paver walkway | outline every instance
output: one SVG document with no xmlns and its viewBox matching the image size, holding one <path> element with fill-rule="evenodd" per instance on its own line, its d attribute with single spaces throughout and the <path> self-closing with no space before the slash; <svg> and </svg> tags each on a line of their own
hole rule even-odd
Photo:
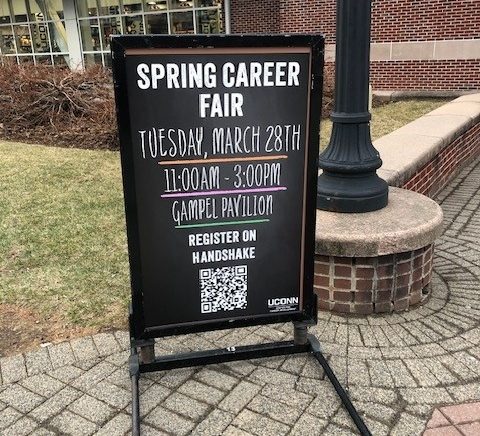
<svg viewBox="0 0 480 436">
<path fill-rule="evenodd" d="M 311 330 L 320 340 L 323 350 L 374 435 L 421 435 L 430 420 L 426 435 L 441 435 L 439 428 L 454 425 L 457 414 L 472 415 L 454 430 L 461 431 L 471 421 L 474 429 L 480 396 L 480 159 L 463 171 L 438 197 L 445 213 L 445 231 L 436 248 L 433 296 L 427 304 L 409 312 L 385 316 L 345 317 L 322 312 L 317 326 Z M 356 435 L 355 429 L 319 366 L 306 356 L 275 358 L 172 371 L 141 376 L 141 405 L 144 434 L 267 435 Z M 130 432 L 130 384 L 126 366 L 128 338 L 124 331 L 113 334 L 101 334 L 43 348 L 26 354 L 0 359 L 0 435 L 122 435 Z M 157 342 L 158 352 L 164 353 L 256 343 L 291 338 L 291 325 L 276 325 L 169 338 Z M 459 411 L 446 407 L 466 402 L 478 402 Z"/>
</svg>

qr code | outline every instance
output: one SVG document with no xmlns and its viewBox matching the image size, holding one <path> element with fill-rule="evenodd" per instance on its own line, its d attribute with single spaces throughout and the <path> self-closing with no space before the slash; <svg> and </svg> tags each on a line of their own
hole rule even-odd
<svg viewBox="0 0 480 436">
<path fill-rule="evenodd" d="M 213 313 L 221 311 L 231 311 L 237 309 L 245 309 L 247 306 L 247 266 L 235 266 L 218 268 L 200 269 L 199 274 L 201 297 L 201 313 Z"/>
</svg>

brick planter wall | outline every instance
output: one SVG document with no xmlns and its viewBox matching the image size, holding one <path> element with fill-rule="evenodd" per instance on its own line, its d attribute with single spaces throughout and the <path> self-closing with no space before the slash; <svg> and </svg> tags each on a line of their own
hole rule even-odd
<svg viewBox="0 0 480 436">
<path fill-rule="evenodd" d="M 452 179 L 459 170 L 480 154 L 480 122 L 449 144 L 429 162 L 413 174 L 402 186 L 403 188 L 417 192 L 432 198 Z"/>
<path fill-rule="evenodd" d="M 376 257 L 364 257 L 316 256 L 314 288 L 319 300 L 319 308 L 336 312 L 361 314 L 402 311 L 426 301 L 429 297 L 433 254 L 434 248 L 432 243 L 417 250 Z M 455 114 L 458 120 L 457 133 L 444 138 L 440 146 L 432 151 L 424 150 L 423 154 L 429 156 L 427 160 L 407 168 L 406 172 L 387 181 L 392 186 L 396 186 L 425 195 L 432 198 L 465 166 L 480 155 L 480 95 L 457 99 L 448 105 L 452 109 L 441 112 Z M 402 147 L 402 135 L 406 135 L 407 141 L 415 141 L 412 130 L 394 137 L 381 146 L 381 151 L 388 153 L 390 147 Z M 469 122 L 458 108 L 463 102 L 471 118 Z M 414 131 L 420 136 L 430 134 L 423 132 L 417 121 Z M 388 167 L 387 172 L 394 173 L 401 172 L 402 164 L 398 168 Z M 442 115 L 433 114 L 429 117 L 438 117 L 438 123 L 446 122 Z M 478 105 L 479 113 L 475 115 L 470 105 Z"/>
<path fill-rule="evenodd" d="M 314 288 L 317 295 L 320 309 L 344 313 L 355 313 L 360 314 L 379 313 L 405 310 L 426 300 L 430 294 L 430 285 L 432 270 L 433 244 L 418 250 L 376 257 L 363 258 L 316 256 L 315 263 L 315 271 Z"/>
</svg>

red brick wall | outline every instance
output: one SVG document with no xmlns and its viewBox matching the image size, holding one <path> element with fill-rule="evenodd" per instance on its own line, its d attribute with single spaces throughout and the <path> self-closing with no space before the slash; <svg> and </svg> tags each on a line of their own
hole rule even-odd
<svg viewBox="0 0 480 436">
<path fill-rule="evenodd" d="M 362 314 L 403 311 L 426 300 L 430 296 L 433 261 L 433 244 L 417 250 L 389 255 L 365 258 L 357 257 L 353 258 L 315 255 L 314 284 L 314 290 L 318 297 L 318 309 L 328 310 L 336 312 Z"/>
<path fill-rule="evenodd" d="M 372 0 L 372 42 L 424 41 L 429 40 L 454 39 L 467 39 L 478 37 L 480 33 L 480 5 L 479 0 Z"/>
<path fill-rule="evenodd" d="M 480 38 L 480 0 L 372 0 L 372 42 L 394 42 Z M 320 32 L 325 35 L 327 44 L 335 43 L 336 0 L 262 0 L 258 1 L 232 0 L 232 28 L 234 32 L 282 32 L 286 33 L 307 32 Z M 371 78 L 374 90 L 463 90 L 480 89 L 480 59 L 475 60 L 378 62 L 372 63 Z"/>
<path fill-rule="evenodd" d="M 232 33 L 280 32 L 285 33 L 318 32 L 324 33 L 330 43 L 334 42 L 335 30 L 335 20 L 336 0 L 231 0 Z"/>
<path fill-rule="evenodd" d="M 277 4 L 279 3 L 280 15 L 280 30 L 287 33 L 308 32 L 316 32 L 323 33 L 326 37 L 326 43 L 334 43 L 335 31 L 336 0 L 280 0 Z"/>
<path fill-rule="evenodd" d="M 372 0 L 372 42 L 392 42 L 474 38 L 480 34 L 480 6 L 478 0 Z M 236 29 L 238 20 L 238 28 L 242 28 L 242 32 L 254 32 L 258 31 L 255 26 L 261 26 L 261 31 L 302 32 L 316 32 L 320 31 L 326 35 L 327 43 L 334 42 L 335 30 L 336 0 L 259 0 L 255 1 L 247 0 L 231 0 L 232 20 Z M 271 25 L 276 18 L 277 24 Z"/>
<path fill-rule="evenodd" d="M 279 9 L 277 0 L 263 0 L 259 1 L 243 0 L 231 0 L 231 29 L 232 33 L 274 33 L 279 31 L 280 22 L 279 17 Z"/>
</svg>

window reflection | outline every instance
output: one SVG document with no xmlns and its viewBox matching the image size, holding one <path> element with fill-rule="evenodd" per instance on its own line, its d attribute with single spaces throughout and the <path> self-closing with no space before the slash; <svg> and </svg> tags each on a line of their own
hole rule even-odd
<svg viewBox="0 0 480 436">
<path fill-rule="evenodd" d="M 218 14 L 216 10 L 196 10 L 197 28 L 197 33 L 205 34 L 218 33 L 220 32 L 220 20 Z"/>
<path fill-rule="evenodd" d="M 119 1 L 117 0 L 98 0 L 99 6 L 99 14 L 100 16 L 105 15 L 116 15 L 120 13 Z"/>
<path fill-rule="evenodd" d="M 8 26 L 0 26 L 0 54 L 10 54 L 15 53 L 15 45 L 13 32 L 12 28 L 9 24 Z"/>
<path fill-rule="evenodd" d="M 113 67 L 112 66 L 112 61 L 111 54 L 106 54 L 104 57 L 104 65 L 109 68 Z"/>
<path fill-rule="evenodd" d="M 12 2 L 12 6 L 13 10 L 14 20 L 16 23 L 25 22 L 27 21 L 27 10 L 25 0 L 16 0 Z"/>
<path fill-rule="evenodd" d="M 142 7 L 141 0 L 124 0 L 123 2 L 124 8 L 124 12 L 125 14 L 136 13 L 141 13 L 142 11 Z"/>
<path fill-rule="evenodd" d="M 59 66 L 66 66 L 67 64 L 66 57 L 62 55 L 61 56 L 57 55 L 54 55 L 53 57 L 53 61 L 54 65 Z"/>
<path fill-rule="evenodd" d="M 19 54 L 26 53 L 32 53 L 32 47 L 30 33 L 29 28 L 27 24 L 18 25 L 14 26 L 14 30 L 17 49 Z"/>
<path fill-rule="evenodd" d="M 63 5 L 62 0 L 30 0 L 31 21 L 38 20 L 59 20 L 64 18 L 63 13 Z"/>
<path fill-rule="evenodd" d="M 36 56 L 35 61 L 36 59 L 36 64 L 48 65 L 52 65 L 52 60 L 51 56 Z"/>
<path fill-rule="evenodd" d="M 33 21 L 39 17 L 43 20 L 50 20 L 63 19 L 63 4 L 62 0 L 27 0 L 27 4 L 29 7 L 30 17 L 30 21 Z"/>
<path fill-rule="evenodd" d="M 143 18 L 141 14 L 136 16 L 128 16 L 124 17 L 124 33 L 127 34 L 144 34 L 143 22 Z"/>
<path fill-rule="evenodd" d="M 169 34 L 218 33 L 222 31 L 221 14 L 221 0 L 67 0 L 76 6 L 76 14 L 78 18 L 78 31 L 83 53 L 87 62 L 109 64 L 110 36 L 117 34 Z M 0 0 L 0 54 L 38 63 L 66 64 L 69 58 L 69 50 L 63 10 L 65 0 Z"/>
<path fill-rule="evenodd" d="M 9 23 L 11 22 L 10 15 L 10 11 L 8 2 L 4 1 L 0 1 L 0 24 L 4 24 Z"/>
<path fill-rule="evenodd" d="M 34 21 L 38 19 L 42 20 L 46 20 L 46 15 L 44 6 L 44 2 L 41 0 L 36 1 L 34 0 L 27 1 L 29 0 L 26 1 L 29 3 L 30 21 Z M 42 6 L 42 8 L 39 7 Z"/>
<path fill-rule="evenodd" d="M 80 20 L 80 30 L 82 42 L 83 51 L 101 51 L 100 36 L 98 19 L 93 19 L 91 20 Z"/>
<path fill-rule="evenodd" d="M 155 0 L 157 1 L 151 0 L 144 0 L 144 7 L 145 12 L 166 11 L 167 9 L 167 0 Z"/>
<path fill-rule="evenodd" d="M 221 4 L 221 1 L 219 0 L 195 0 L 195 6 L 198 7 L 212 7 L 217 6 Z"/>
<path fill-rule="evenodd" d="M 103 50 L 110 50 L 110 35 L 115 35 L 121 33 L 121 26 L 120 17 L 114 17 L 110 18 L 100 19 L 100 24 L 101 32 L 102 36 Z"/>
<path fill-rule="evenodd" d="M 68 53 L 68 49 L 66 32 L 64 22 L 62 21 L 57 21 L 48 23 L 49 28 L 49 32 L 51 40 L 52 50 L 54 52 L 63 52 Z"/>
<path fill-rule="evenodd" d="M 103 64 L 102 63 L 102 55 L 100 54 L 85 54 L 84 57 L 86 66 L 87 65 Z"/>
<path fill-rule="evenodd" d="M 168 34 L 169 32 L 168 27 L 167 14 L 158 14 L 153 15 L 145 15 L 146 25 L 146 33 L 151 34 Z"/>
<path fill-rule="evenodd" d="M 171 21 L 171 32 L 175 34 L 190 34 L 194 33 L 193 14 L 192 12 L 176 12 L 171 14 L 170 13 Z"/>
<path fill-rule="evenodd" d="M 33 56 L 19 56 L 18 58 L 20 63 L 32 63 L 34 62 L 33 58 L 34 60 Z"/>
<path fill-rule="evenodd" d="M 169 0 L 169 5 L 171 9 L 183 9 L 192 8 L 193 6 L 193 1 L 183 0 Z"/>
<path fill-rule="evenodd" d="M 46 53 L 51 51 L 50 48 L 48 30 L 46 23 L 41 23 L 37 24 L 30 24 L 34 51 L 38 53 Z"/>
<path fill-rule="evenodd" d="M 81 0 L 76 2 L 77 6 L 77 9 L 79 17 L 85 17 L 94 16 L 98 15 L 97 5 L 96 0 Z"/>
<path fill-rule="evenodd" d="M 53 12 L 56 12 L 59 17 L 59 18 L 63 19 L 64 18 L 63 13 L 63 0 L 43 0 L 45 3 L 45 7 L 47 14 L 47 16 L 52 17 L 48 19 L 57 19 L 53 17 Z M 39 1 L 43 1 L 41 0 L 36 0 Z"/>
</svg>

